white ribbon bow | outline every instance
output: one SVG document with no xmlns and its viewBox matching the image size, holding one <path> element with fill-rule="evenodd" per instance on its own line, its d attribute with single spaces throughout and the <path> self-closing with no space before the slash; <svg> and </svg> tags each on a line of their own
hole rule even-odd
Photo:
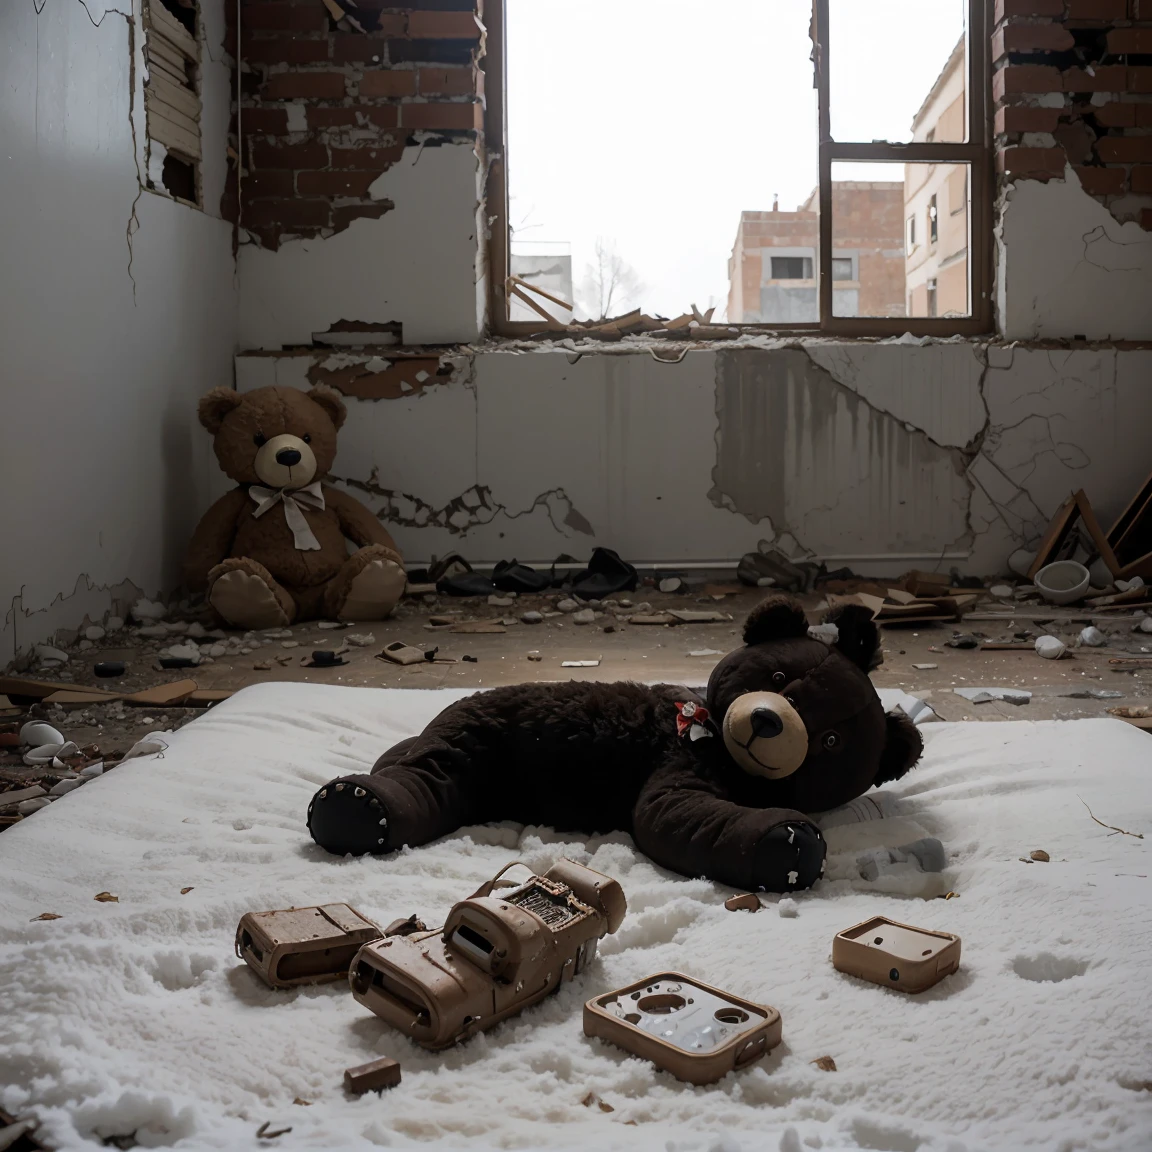
<svg viewBox="0 0 1152 1152">
<path fill-rule="evenodd" d="M 305 505 L 318 510 L 324 510 L 325 503 L 321 488 L 321 481 L 315 481 L 310 485 L 296 490 L 286 489 L 276 490 L 256 485 L 249 486 L 249 495 L 258 505 L 252 515 L 257 519 L 278 503 L 282 503 L 286 522 L 293 534 L 295 549 L 300 550 L 321 550 L 321 545 L 308 525 L 301 507 Z"/>
</svg>

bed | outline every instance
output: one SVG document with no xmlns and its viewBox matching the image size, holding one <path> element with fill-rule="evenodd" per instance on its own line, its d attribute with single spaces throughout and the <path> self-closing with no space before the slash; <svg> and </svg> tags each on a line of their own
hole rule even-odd
<svg viewBox="0 0 1152 1152">
<path fill-rule="evenodd" d="M 336 774 L 367 770 L 384 747 L 415 732 L 461 692 L 346 688 L 284 683 L 249 687 L 179 731 L 155 739 L 165 750 L 131 760 L 0 836 L 0 1107 L 41 1119 L 39 1138 L 49 1147 L 158 1146 L 185 1148 L 568 1148 L 680 1150 L 801 1149 L 1146 1149 L 1152 1146 L 1152 867 L 1152 739 L 1118 720 L 927 724 L 924 762 L 894 786 L 891 817 L 830 828 L 827 878 L 813 890 L 753 913 L 724 910 L 731 889 L 663 872 L 637 853 L 625 834 L 582 839 L 514 825 L 481 827 L 386 858 L 330 858 L 309 840 L 302 818 L 314 789 Z M 431 924 L 510 859 L 541 870 L 566 853 L 621 880 L 630 908 L 590 970 L 540 1006 L 442 1055 L 424 1052 L 360 1007 L 342 984 L 272 992 L 232 954 L 234 926 L 245 911 L 345 901 L 383 923 L 415 912 Z M 784 1042 L 759 1064 L 709 1087 L 693 1088 L 581 1033 L 583 1000 L 663 969 L 676 969 L 781 1010 Z M 875 914 L 962 936 L 961 970 L 920 996 L 909 996 L 838 973 L 828 959 L 834 933 Z M 862 850 L 938 836 L 949 860 L 939 877 L 898 870 L 867 883 L 854 864 Z M 385 1055 L 402 1062 L 403 1084 L 387 1093 L 345 1096 L 342 1070 Z M 812 1062 L 831 1055 L 836 1072 Z"/>
</svg>

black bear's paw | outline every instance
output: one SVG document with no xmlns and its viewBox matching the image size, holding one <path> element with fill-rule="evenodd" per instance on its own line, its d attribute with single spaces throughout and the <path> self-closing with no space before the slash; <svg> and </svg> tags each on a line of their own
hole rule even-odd
<svg viewBox="0 0 1152 1152">
<path fill-rule="evenodd" d="M 785 893 L 810 888 L 823 873 L 827 845 L 818 828 L 811 824 L 795 821 L 778 825 L 760 838 L 753 851 L 753 873 L 756 886 L 768 892 Z"/>
<path fill-rule="evenodd" d="M 333 780 L 320 789 L 310 801 L 307 817 L 309 831 L 316 843 L 331 853 L 361 855 L 368 853 L 382 854 L 390 851 L 389 823 L 384 804 L 374 790 L 374 778 L 369 775 L 354 775 Z"/>
</svg>

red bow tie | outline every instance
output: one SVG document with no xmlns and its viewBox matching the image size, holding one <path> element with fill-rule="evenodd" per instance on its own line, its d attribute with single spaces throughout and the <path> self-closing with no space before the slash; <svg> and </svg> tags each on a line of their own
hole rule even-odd
<svg viewBox="0 0 1152 1152">
<path fill-rule="evenodd" d="M 690 702 L 674 702 L 678 714 L 676 719 L 678 736 L 683 737 L 691 733 L 690 738 L 694 740 L 712 735 L 711 730 L 706 726 L 710 715 L 708 709 L 702 705 Z"/>
</svg>

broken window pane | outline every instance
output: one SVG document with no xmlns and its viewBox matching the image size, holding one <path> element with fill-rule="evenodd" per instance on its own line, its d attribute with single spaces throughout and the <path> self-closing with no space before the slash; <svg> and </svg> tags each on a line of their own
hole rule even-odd
<svg viewBox="0 0 1152 1152">
<path fill-rule="evenodd" d="M 806 293 L 801 318 L 816 321 L 816 269 L 817 101 L 811 62 L 811 0 L 717 0 L 705 8 L 685 0 L 582 0 L 507 0 L 505 28 L 507 151 L 511 272 L 527 281 L 529 272 L 545 277 L 545 257 L 568 257 L 570 286 L 552 295 L 574 301 L 579 320 L 613 316 L 641 306 L 647 314 L 678 317 L 695 304 L 703 311 L 715 305 L 715 320 L 761 321 L 763 292 L 777 284 Z M 796 212 L 773 213 L 773 205 L 803 208 L 793 236 L 782 225 L 762 244 L 758 222 L 775 215 L 775 225 Z M 773 255 L 809 261 L 777 281 L 760 247 L 773 246 Z M 538 315 L 514 296 L 513 317 Z M 535 302 L 553 315 L 559 306 L 538 298 Z"/>
<path fill-rule="evenodd" d="M 891 164 L 840 162 L 832 164 L 833 193 L 832 206 L 833 260 L 850 255 L 857 261 L 855 283 L 840 282 L 834 269 L 833 312 L 836 317 L 863 316 L 961 317 L 970 315 L 969 181 L 967 164 Z"/>
<path fill-rule="evenodd" d="M 966 0 L 829 0 L 829 112 L 832 139 L 842 142 L 909 141 L 963 142 L 967 139 L 965 93 L 966 62 L 965 49 Z"/>
</svg>

